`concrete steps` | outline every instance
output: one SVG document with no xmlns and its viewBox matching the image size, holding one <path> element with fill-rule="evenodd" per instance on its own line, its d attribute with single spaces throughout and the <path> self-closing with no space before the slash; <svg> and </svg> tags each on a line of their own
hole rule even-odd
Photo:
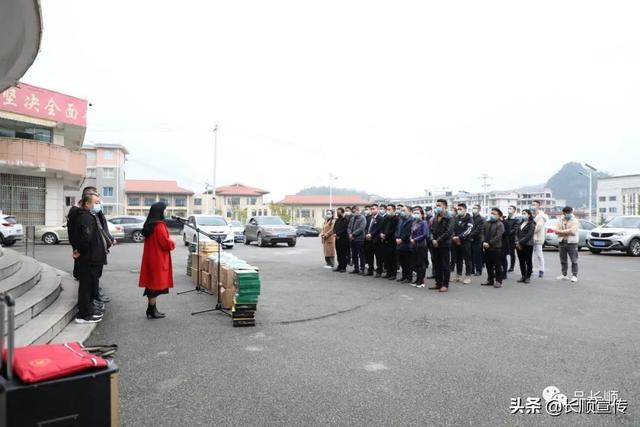
<svg viewBox="0 0 640 427">
<path fill-rule="evenodd" d="M 35 344 L 42 344 L 50 342 L 65 342 L 76 341 L 84 342 L 94 329 L 95 325 L 79 325 L 72 323 L 77 311 L 77 283 L 68 274 L 13 251 L 5 248 L 0 256 L 0 292 L 7 292 L 16 298 L 15 334 L 17 347 Z"/>
</svg>

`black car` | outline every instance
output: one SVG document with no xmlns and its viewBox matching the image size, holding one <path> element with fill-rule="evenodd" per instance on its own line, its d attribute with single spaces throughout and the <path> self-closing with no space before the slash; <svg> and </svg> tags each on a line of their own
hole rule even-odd
<svg viewBox="0 0 640 427">
<path fill-rule="evenodd" d="M 309 225 L 297 225 L 296 227 L 295 225 L 296 231 L 296 235 L 299 237 L 318 237 L 320 233 L 321 232 L 317 229 Z"/>
</svg>

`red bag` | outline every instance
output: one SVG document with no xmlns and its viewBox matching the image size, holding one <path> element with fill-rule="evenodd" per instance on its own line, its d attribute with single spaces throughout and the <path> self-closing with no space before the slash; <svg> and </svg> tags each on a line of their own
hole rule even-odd
<svg viewBox="0 0 640 427">
<path fill-rule="evenodd" d="M 101 357 L 93 355 L 84 351 L 79 343 L 35 345 L 15 349 L 13 366 L 15 374 L 25 383 L 33 383 L 65 377 L 82 371 L 107 367 L 107 361 Z M 3 357 L 6 361 L 6 351 Z"/>
</svg>

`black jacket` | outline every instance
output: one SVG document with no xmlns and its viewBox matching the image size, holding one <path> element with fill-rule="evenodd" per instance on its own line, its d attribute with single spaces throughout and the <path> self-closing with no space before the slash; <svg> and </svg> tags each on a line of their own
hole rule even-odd
<svg viewBox="0 0 640 427">
<path fill-rule="evenodd" d="M 516 241 L 518 245 L 525 246 L 533 246 L 534 244 L 535 222 L 532 220 L 528 220 L 523 228 L 521 223 L 517 226 L 516 233 Z"/>
<path fill-rule="evenodd" d="M 494 222 L 486 221 L 484 228 L 484 237 L 483 241 L 490 244 L 489 250 L 498 250 L 502 248 L 502 240 L 504 232 L 505 231 L 503 222 L 500 219 Z"/>
<path fill-rule="evenodd" d="M 348 236 L 348 231 L 349 219 L 344 216 L 337 219 L 334 226 L 334 231 L 336 235 L 337 240 L 343 242 L 341 241 L 347 242 L 349 241 Z"/>
<path fill-rule="evenodd" d="M 515 239 L 517 228 L 521 225 L 521 221 L 517 218 L 515 217 L 511 218 L 507 217 L 508 218 L 504 221 L 508 224 L 509 228 L 509 230 L 505 229 L 505 233 L 509 236 L 510 236 L 512 240 L 516 240 Z"/>
<path fill-rule="evenodd" d="M 442 218 L 438 216 L 434 217 L 431 226 L 431 240 L 436 240 L 438 243 L 438 247 L 450 247 L 453 235 L 454 230 L 454 221 L 452 217 L 447 215 Z"/>
<path fill-rule="evenodd" d="M 84 209 L 74 206 L 70 208 L 67 217 L 67 228 L 69 241 L 73 250 L 77 249 L 76 242 L 77 237 L 76 234 L 77 226 L 77 222 L 78 216 Z M 103 213 L 101 212 L 96 215 L 99 220 L 102 227 L 112 244 L 115 240 L 109 232 L 107 221 Z"/>
<path fill-rule="evenodd" d="M 371 235 L 371 241 L 376 244 L 381 243 L 380 234 L 383 229 L 382 227 L 384 220 L 383 216 L 377 215 L 372 218 L 370 225 L 370 232 L 368 226 L 366 233 Z"/>
<path fill-rule="evenodd" d="M 76 248 L 80 254 L 79 261 L 97 265 L 102 265 L 106 264 L 108 248 L 108 234 L 102 234 L 98 226 L 99 219 L 95 215 L 91 214 L 88 210 L 80 208 L 75 218 L 75 227 L 74 236 Z"/>
<path fill-rule="evenodd" d="M 471 241 L 477 241 L 482 242 L 484 238 L 483 236 L 485 221 L 484 217 L 480 214 L 472 215 L 474 227 L 471 234 Z"/>
<path fill-rule="evenodd" d="M 392 216 L 387 214 L 383 223 L 383 228 L 381 232 L 385 235 L 385 242 L 389 244 L 395 245 L 396 244 L 395 240 L 396 230 L 398 226 L 399 218 L 397 214 Z"/>
<path fill-rule="evenodd" d="M 413 220 L 409 219 L 403 219 L 402 223 L 398 223 L 399 226 L 395 238 L 399 239 L 403 242 L 399 245 L 397 245 L 397 250 L 403 252 L 408 252 L 414 250 L 410 242 Z"/>
<path fill-rule="evenodd" d="M 473 232 L 474 227 L 473 220 L 472 216 L 468 213 L 461 217 L 456 217 L 454 227 L 454 236 L 459 237 L 461 242 L 469 241 Z"/>
</svg>

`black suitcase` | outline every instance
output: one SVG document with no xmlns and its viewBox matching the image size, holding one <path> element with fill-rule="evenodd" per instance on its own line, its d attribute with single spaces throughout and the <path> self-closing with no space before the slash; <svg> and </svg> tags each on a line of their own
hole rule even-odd
<svg viewBox="0 0 640 427">
<path fill-rule="evenodd" d="M 0 427 L 46 427 L 89 426 L 94 427 L 119 426 L 118 369 L 114 361 L 109 361 L 108 367 L 100 370 L 87 371 L 64 378 L 26 385 L 13 375 L 12 368 L 14 345 L 14 300 L 9 294 L 0 295 L 0 319 L 4 319 L 5 311 L 5 302 L 8 309 L 8 341 L 7 362 L 0 378 Z M 4 321 L 0 321 L 0 355 L 4 348 Z"/>
</svg>

